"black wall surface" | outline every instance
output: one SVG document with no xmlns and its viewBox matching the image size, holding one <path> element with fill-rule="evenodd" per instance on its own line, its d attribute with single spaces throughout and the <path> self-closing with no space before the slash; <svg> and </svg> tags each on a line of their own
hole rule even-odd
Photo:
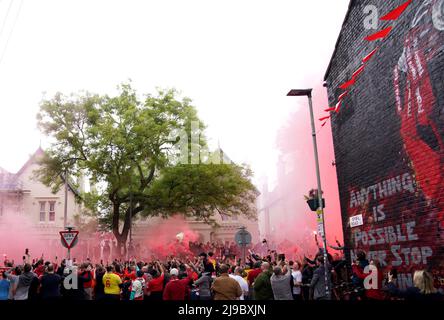
<svg viewBox="0 0 444 320">
<path fill-rule="evenodd" d="M 397 21 L 379 21 L 378 30 L 364 28 L 364 20 L 368 15 L 363 12 L 366 6 L 375 4 L 380 17 L 406 1 L 353 1 L 346 19 L 326 77 L 330 105 L 334 107 L 340 94 L 345 92 L 338 87 L 348 80 L 361 64 L 361 60 L 375 48 L 380 48 L 367 64 L 354 85 L 350 88 L 339 113 L 332 115 L 332 126 L 345 241 L 352 260 L 359 249 L 365 251 L 370 259 L 378 259 L 385 269 L 396 267 L 399 271 L 401 285 L 412 285 L 412 271 L 427 268 L 434 272 L 439 286 L 439 280 L 444 274 L 444 157 L 444 0 L 414 1 Z M 373 42 L 365 41 L 365 37 L 388 26 L 393 26 L 393 31 L 384 39 Z M 363 215 L 363 225 L 351 228 L 349 222 L 350 216 Z"/>
</svg>

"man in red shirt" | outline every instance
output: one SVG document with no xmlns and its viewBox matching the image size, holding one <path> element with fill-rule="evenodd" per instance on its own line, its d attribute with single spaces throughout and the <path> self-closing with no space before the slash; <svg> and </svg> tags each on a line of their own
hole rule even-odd
<svg viewBox="0 0 444 320">
<path fill-rule="evenodd" d="M 124 276 L 129 278 L 133 281 L 135 281 L 137 277 L 136 274 L 136 267 L 133 265 L 125 269 Z"/>
<path fill-rule="evenodd" d="M 257 261 L 254 265 L 255 268 L 249 272 L 247 278 L 249 286 L 252 286 L 257 276 L 262 272 L 261 267 L 261 262 L 259 261 Z"/>
<path fill-rule="evenodd" d="M 368 273 L 360 267 L 356 262 L 352 264 L 352 269 L 354 274 L 360 279 L 364 280 L 368 277 L 373 275 L 374 271 L 376 275 L 377 283 L 371 283 L 372 287 L 370 288 L 365 288 L 365 294 L 368 300 L 385 300 L 385 294 L 382 288 L 383 286 L 384 275 L 382 269 L 378 260 L 371 260 L 370 265 L 374 267 L 372 268 L 369 267 Z"/>
<path fill-rule="evenodd" d="M 34 269 L 34 273 L 40 278 L 45 272 L 45 267 L 44 262 L 41 258 L 40 260 L 38 260 Z"/>
<path fill-rule="evenodd" d="M 162 294 L 164 287 L 164 269 L 161 263 L 157 262 L 156 263 L 157 268 L 158 267 L 159 271 L 157 270 L 153 270 L 153 279 L 149 281 L 147 287 L 147 291 L 149 291 L 149 300 L 162 300 Z M 159 276 L 159 272 L 160 270 L 160 274 Z"/>
<path fill-rule="evenodd" d="M 193 279 L 189 276 L 186 278 L 180 280 L 178 279 L 179 271 L 175 268 L 170 269 L 170 281 L 166 284 L 165 289 L 163 293 L 163 300 L 173 300 L 177 301 L 181 300 L 185 300 L 188 285 Z"/>
<path fill-rule="evenodd" d="M 81 276 L 86 278 L 90 278 L 90 280 L 84 283 L 85 299 L 88 300 L 92 300 L 93 298 L 94 277 L 94 273 L 92 271 L 92 267 L 90 263 L 83 263 L 80 270 L 81 272 Z"/>
</svg>

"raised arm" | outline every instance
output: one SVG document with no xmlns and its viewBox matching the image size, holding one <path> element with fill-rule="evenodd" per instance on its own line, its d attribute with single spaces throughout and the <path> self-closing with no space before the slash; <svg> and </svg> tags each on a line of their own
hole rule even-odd
<svg viewBox="0 0 444 320">
<path fill-rule="evenodd" d="M 165 270 L 163 264 L 158 261 L 157 260 L 157 264 L 161 273 L 164 274 L 165 272 Z"/>
<path fill-rule="evenodd" d="M 330 248 L 336 250 L 341 251 L 345 250 L 345 247 L 343 246 L 336 246 L 328 245 Z"/>
</svg>

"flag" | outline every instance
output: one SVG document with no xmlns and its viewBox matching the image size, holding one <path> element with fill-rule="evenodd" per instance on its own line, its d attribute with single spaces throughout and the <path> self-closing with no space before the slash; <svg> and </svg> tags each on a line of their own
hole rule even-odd
<svg viewBox="0 0 444 320">
<path fill-rule="evenodd" d="M 323 121 L 328 119 L 331 117 L 329 116 L 325 116 L 327 117 L 323 117 L 319 119 L 319 121 Z"/>
<path fill-rule="evenodd" d="M 397 20 L 400 16 L 407 8 L 410 4 L 411 4 L 412 0 L 408 0 L 408 1 L 404 3 L 390 12 L 384 16 L 379 19 L 385 21 L 392 20 Z"/>
<path fill-rule="evenodd" d="M 384 38 L 390 33 L 393 27 L 391 26 L 382 30 L 371 35 L 366 37 L 365 40 L 370 41 L 374 41 L 379 39 Z"/>
<path fill-rule="evenodd" d="M 322 127 L 324 127 L 327 122 L 326 120 L 321 126 Z"/>
<path fill-rule="evenodd" d="M 326 109 L 323 111 L 328 112 L 334 111 L 337 109 L 335 107 L 331 107 L 331 108 Z"/>
</svg>

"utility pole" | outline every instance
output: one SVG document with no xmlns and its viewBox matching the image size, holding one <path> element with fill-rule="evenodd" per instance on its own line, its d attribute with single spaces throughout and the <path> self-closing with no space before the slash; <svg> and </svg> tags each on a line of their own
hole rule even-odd
<svg viewBox="0 0 444 320">
<path fill-rule="evenodd" d="M 68 200 L 68 182 L 67 169 L 65 169 L 65 176 L 64 178 L 65 182 L 64 186 L 65 188 L 65 192 L 64 199 L 65 197 L 64 206 L 64 229 L 66 229 L 67 225 L 67 218 Z"/>
<path fill-rule="evenodd" d="M 312 102 L 312 89 L 292 89 L 286 96 L 307 96 L 308 98 L 310 114 L 313 144 L 316 172 L 318 191 L 318 210 L 317 212 L 322 225 L 322 230 L 323 248 L 324 246 L 323 254 L 324 258 L 325 278 L 325 285 L 326 295 L 329 300 L 331 299 L 331 293 L 328 279 L 329 267 L 325 226 L 324 214 L 322 196 L 321 178 L 320 175 L 319 161 L 317 144 L 315 123 L 314 118 Z"/>
</svg>

